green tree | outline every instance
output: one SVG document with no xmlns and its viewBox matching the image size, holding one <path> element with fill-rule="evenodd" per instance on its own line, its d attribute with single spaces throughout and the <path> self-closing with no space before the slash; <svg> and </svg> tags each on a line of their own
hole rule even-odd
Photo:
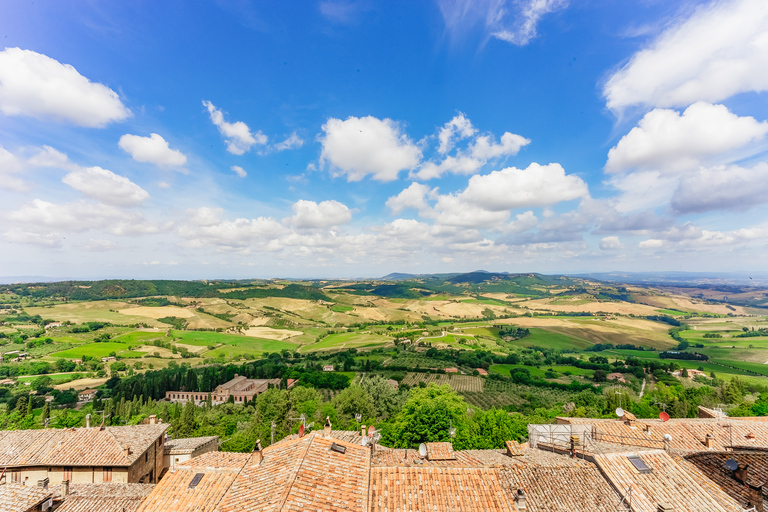
<svg viewBox="0 0 768 512">
<path fill-rule="evenodd" d="M 305 414 L 307 418 L 315 418 L 317 412 L 322 399 L 318 391 L 314 388 L 302 386 L 296 386 L 290 391 L 289 400 L 290 402 L 291 416 L 297 416 L 301 414 Z"/>
<path fill-rule="evenodd" d="M 607 375 L 605 371 L 603 370 L 599 370 L 599 369 L 594 371 L 593 377 L 593 381 L 596 382 L 606 382 L 607 380 Z"/>
<path fill-rule="evenodd" d="M 188 400 L 184 406 L 179 427 L 179 437 L 191 437 L 196 427 L 195 418 L 195 411 L 196 407 L 193 400 Z"/>
<path fill-rule="evenodd" d="M 45 403 L 42 409 L 41 416 L 41 421 L 44 426 L 46 421 L 50 418 L 50 406 L 49 402 L 45 402 Z"/>
<path fill-rule="evenodd" d="M 363 390 L 360 386 L 354 385 L 343 390 L 333 398 L 332 403 L 338 413 L 339 421 L 348 425 L 352 422 L 356 414 L 360 414 L 363 419 L 368 419 L 373 418 L 375 414 L 373 401 L 370 395 Z"/>
<path fill-rule="evenodd" d="M 27 395 L 22 395 L 17 401 L 15 410 L 22 418 L 27 415 L 28 411 L 28 399 Z"/>
<path fill-rule="evenodd" d="M 363 380 L 360 386 L 372 399 L 376 417 L 380 419 L 387 419 L 395 415 L 400 408 L 402 404 L 401 395 L 390 385 L 386 379 L 378 375 L 374 375 Z"/>
<path fill-rule="evenodd" d="M 455 392 L 447 385 L 438 386 L 431 384 L 425 388 L 413 389 L 400 412 L 395 418 L 394 422 L 384 433 L 390 446 L 397 448 L 416 448 L 421 443 L 446 441 L 450 440 L 449 429 L 452 421 L 454 427 L 461 428 L 466 420 L 466 412 L 467 406 L 462 397 Z"/>
<path fill-rule="evenodd" d="M 506 441 L 519 438 L 519 433 L 514 422 L 505 410 L 493 409 L 488 411 L 477 411 L 457 433 L 454 443 L 455 449 L 496 449 L 504 447 Z"/>
</svg>

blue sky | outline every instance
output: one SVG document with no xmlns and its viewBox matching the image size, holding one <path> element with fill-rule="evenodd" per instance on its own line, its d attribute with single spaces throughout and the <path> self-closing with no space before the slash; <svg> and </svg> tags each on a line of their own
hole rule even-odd
<svg viewBox="0 0 768 512">
<path fill-rule="evenodd" d="M 435 0 L 422 2 L 333 0 L 300 2 L 224 0 L 217 2 L 4 2 L 0 23 L 0 274 L 85 278 L 118 277 L 361 277 L 397 272 L 448 272 L 481 269 L 518 272 L 693 270 L 702 271 L 766 270 L 768 179 L 768 4 L 761 0 L 704 2 L 523 0 Z"/>
</svg>

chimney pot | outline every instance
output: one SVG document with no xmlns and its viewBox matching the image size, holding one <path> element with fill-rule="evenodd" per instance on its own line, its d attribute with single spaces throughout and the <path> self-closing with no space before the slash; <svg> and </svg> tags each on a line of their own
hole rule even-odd
<svg viewBox="0 0 768 512">
<path fill-rule="evenodd" d="M 125 447 L 123 451 L 125 456 L 129 456 L 131 454 L 131 450 L 130 447 Z"/>
<path fill-rule="evenodd" d="M 738 468 L 734 471 L 734 475 L 735 479 L 742 483 L 746 483 L 747 481 L 749 470 L 748 472 L 749 465 L 743 463 L 739 464 Z"/>
<path fill-rule="evenodd" d="M 757 485 L 748 484 L 749 488 L 749 496 L 748 507 L 753 507 L 758 512 L 764 512 L 763 501 L 763 485 L 755 486 Z"/>
<path fill-rule="evenodd" d="M 711 448 L 713 444 L 714 438 L 714 436 L 713 435 L 708 433 L 705 437 L 705 439 L 704 443 L 706 447 L 707 448 Z"/>
<path fill-rule="evenodd" d="M 361 425 L 361 434 L 364 438 L 367 434 L 367 432 L 366 425 Z"/>
<path fill-rule="evenodd" d="M 261 439 L 257 440 L 253 455 L 253 460 L 256 465 L 260 465 L 263 459 L 263 454 L 260 440 Z"/>
<path fill-rule="evenodd" d="M 40 488 L 47 490 L 48 488 L 49 483 L 49 479 L 47 478 L 46 478 L 42 480 L 38 480 L 37 486 Z"/>
<path fill-rule="evenodd" d="M 68 496 L 69 494 L 69 484 L 70 484 L 69 480 L 63 480 L 62 483 L 62 488 L 61 492 L 62 496 Z"/>
<path fill-rule="evenodd" d="M 90 414 L 86 414 L 86 428 L 90 428 L 91 426 L 91 414 L 89 413 Z"/>
<path fill-rule="evenodd" d="M 515 495 L 514 499 L 517 510 L 522 512 L 527 510 L 527 502 L 526 495 L 523 489 L 518 489 Z"/>
<path fill-rule="evenodd" d="M 331 437 L 332 427 L 329 416 L 327 416 L 326 419 L 326 423 L 324 427 L 324 434 L 326 438 L 327 438 Z"/>
</svg>

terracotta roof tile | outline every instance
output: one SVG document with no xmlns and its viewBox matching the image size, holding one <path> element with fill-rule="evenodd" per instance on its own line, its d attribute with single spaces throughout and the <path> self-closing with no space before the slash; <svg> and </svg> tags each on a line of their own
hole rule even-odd
<svg viewBox="0 0 768 512">
<path fill-rule="evenodd" d="M 427 458 L 434 461 L 439 460 L 453 460 L 456 458 L 453 450 L 452 444 L 448 442 L 435 442 L 431 443 L 426 443 Z"/>
<path fill-rule="evenodd" d="M 107 484 L 75 484 L 71 486 L 70 493 L 64 500 L 63 504 L 55 510 L 62 512 L 135 512 L 155 486 L 150 484 L 131 484 L 109 483 Z"/>
<path fill-rule="evenodd" d="M 515 512 L 510 493 L 503 487 L 498 475 L 498 470 L 477 468 L 433 467 L 377 467 L 371 471 L 371 507 L 370 512 L 424 511 L 499 512 Z"/>
<path fill-rule="evenodd" d="M 768 452 L 754 451 L 732 451 L 727 452 L 706 452 L 694 454 L 686 457 L 687 461 L 696 467 L 700 472 L 715 483 L 730 496 L 740 503 L 743 507 L 747 508 L 747 504 L 750 500 L 750 490 L 747 483 L 759 486 L 768 483 Z M 734 472 L 726 468 L 725 462 L 730 459 L 734 459 L 738 464 L 748 464 L 748 475 L 744 482 L 738 480 Z M 768 510 L 768 488 L 762 488 L 764 505 Z"/>
<path fill-rule="evenodd" d="M 209 443 L 218 440 L 220 436 L 209 436 L 207 437 L 200 437 L 177 439 L 172 439 L 166 442 L 164 448 L 164 452 L 167 454 L 191 453 L 196 449 Z"/>
<path fill-rule="evenodd" d="M 26 512 L 33 509 L 39 504 L 51 497 L 53 493 L 49 490 L 33 487 L 24 486 L 19 484 L 6 483 L 0 486 L 0 512 Z"/>
<path fill-rule="evenodd" d="M 683 459 L 672 457 L 662 450 L 651 450 L 638 454 L 643 463 L 650 468 L 651 472 L 641 473 L 626 456 L 630 453 L 601 455 L 594 455 L 596 463 L 609 481 L 624 497 L 631 496 L 631 503 L 633 512 L 656 512 L 658 504 L 663 502 L 672 504 L 679 510 L 718 512 L 738 512 L 742 510 L 738 503 L 716 487 L 700 478 L 700 474 L 691 472 L 689 467 Z"/>
<path fill-rule="evenodd" d="M 0 465 L 14 467 L 50 465 L 55 466 L 129 466 L 169 428 L 169 424 L 144 425 L 98 428 L 88 428 L 6 431 L 0 432 Z M 131 448 L 130 454 L 126 456 L 123 448 Z"/>
</svg>

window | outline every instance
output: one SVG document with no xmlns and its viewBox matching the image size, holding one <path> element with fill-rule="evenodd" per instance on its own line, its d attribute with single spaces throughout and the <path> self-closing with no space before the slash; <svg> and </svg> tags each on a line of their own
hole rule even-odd
<svg viewBox="0 0 768 512">
<path fill-rule="evenodd" d="M 148 460 L 148 453 L 149 452 L 145 453 L 145 462 L 149 461 Z"/>
<path fill-rule="evenodd" d="M 73 468 L 71 467 L 66 467 L 64 468 L 63 469 L 63 480 L 67 480 L 71 481 L 72 480 L 72 476 Z"/>
<path fill-rule="evenodd" d="M 105 482 L 111 482 L 112 480 L 112 468 L 103 468 L 103 476 L 102 481 Z"/>
<path fill-rule="evenodd" d="M 633 465 L 641 474 L 646 473 L 651 473 L 652 469 L 647 466 L 644 461 L 637 456 L 627 456 L 628 459 Z"/>
</svg>

